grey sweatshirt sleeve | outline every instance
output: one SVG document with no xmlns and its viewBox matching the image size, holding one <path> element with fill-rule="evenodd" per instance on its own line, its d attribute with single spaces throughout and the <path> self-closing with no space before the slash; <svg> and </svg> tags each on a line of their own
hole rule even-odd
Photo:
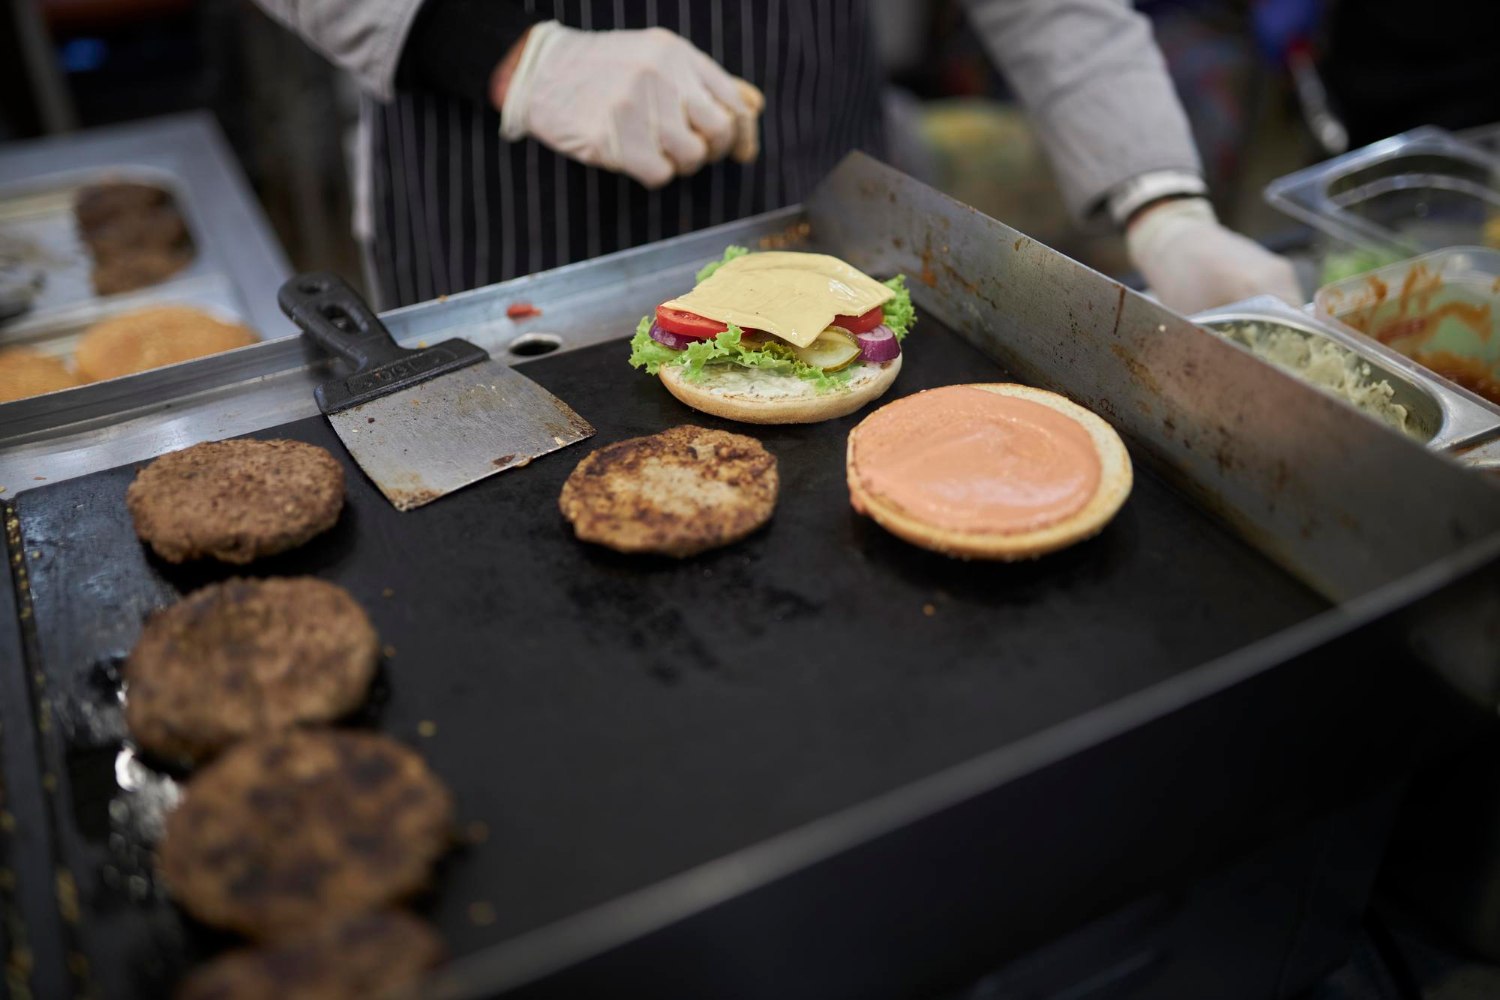
<svg viewBox="0 0 1500 1000">
<path fill-rule="evenodd" d="M 255 0 L 258 6 L 299 35 L 334 63 L 352 74 L 363 87 L 382 100 L 390 100 L 394 93 L 395 76 L 407 35 L 423 0 Z"/>
<path fill-rule="evenodd" d="M 1079 219 L 1095 212 L 1112 189 L 1131 178 L 1156 170 L 1178 170 L 1201 174 L 1201 164 L 1184 111 L 1176 95 L 1147 18 L 1134 10 L 1128 0 L 966 0 L 975 28 L 1033 118 L 1041 142 L 1052 162 L 1069 209 Z"/>
</svg>

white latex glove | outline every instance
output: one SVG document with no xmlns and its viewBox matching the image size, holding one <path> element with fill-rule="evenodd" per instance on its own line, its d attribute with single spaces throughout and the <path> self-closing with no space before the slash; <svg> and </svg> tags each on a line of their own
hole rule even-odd
<svg viewBox="0 0 1500 1000">
<path fill-rule="evenodd" d="M 687 176 L 733 152 L 740 162 L 750 162 L 758 153 L 757 127 L 764 99 L 754 86 L 729 74 L 688 40 L 666 29 L 581 31 L 551 21 L 531 27 L 503 100 L 501 135 L 511 142 L 528 134 L 557 152 L 580 162 L 629 175 L 649 187 L 660 187 L 676 176 Z"/>
<path fill-rule="evenodd" d="M 1291 263 L 1247 238 L 1220 225 L 1210 204 L 1203 198 L 1183 198 L 1160 203 L 1143 211 L 1130 225 L 1125 234 L 1128 254 L 1160 302 L 1181 313 L 1190 314 L 1260 294 L 1273 294 L 1293 305 L 1302 305 L 1303 296 Z"/>
</svg>

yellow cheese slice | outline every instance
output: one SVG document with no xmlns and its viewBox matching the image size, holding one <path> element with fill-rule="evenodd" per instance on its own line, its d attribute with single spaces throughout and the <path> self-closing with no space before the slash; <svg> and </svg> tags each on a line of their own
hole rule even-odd
<svg viewBox="0 0 1500 1000">
<path fill-rule="evenodd" d="M 839 316 L 858 316 L 894 297 L 895 292 L 839 259 L 825 254 L 777 251 L 748 254 L 729 261 L 687 294 L 663 305 L 728 324 L 770 333 L 798 347 L 807 347 Z"/>
</svg>

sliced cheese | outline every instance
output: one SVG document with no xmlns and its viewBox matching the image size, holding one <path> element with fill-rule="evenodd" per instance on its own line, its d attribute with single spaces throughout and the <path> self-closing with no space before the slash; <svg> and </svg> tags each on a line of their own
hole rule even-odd
<svg viewBox="0 0 1500 1000">
<path fill-rule="evenodd" d="M 663 304 L 716 321 L 770 333 L 798 347 L 807 347 L 839 316 L 858 316 L 894 297 L 895 292 L 839 259 L 825 254 L 777 251 L 747 254 L 730 261 L 686 295 Z"/>
</svg>

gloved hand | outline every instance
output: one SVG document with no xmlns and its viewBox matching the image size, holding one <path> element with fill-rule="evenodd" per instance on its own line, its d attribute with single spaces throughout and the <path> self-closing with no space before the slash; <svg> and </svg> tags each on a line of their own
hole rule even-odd
<svg viewBox="0 0 1500 1000">
<path fill-rule="evenodd" d="M 552 21 L 531 27 L 503 97 L 501 136 L 512 141 L 528 135 L 571 159 L 631 176 L 648 187 L 660 187 L 676 176 L 687 176 L 732 152 L 741 163 L 753 160 L 758 152 L 757 127 L 764 99 L 754 86 L 729 74 L 693 44 L 667 29 L 579 31 Z"/>
<path fill-rule="evenodd" d="M 1125 235 L 1128 254 L 1160 302 L 1186 315 L 1260 294 L 1273 294 L 1293 305 L 1301 305 L 1304 299 L 1291 262 L 1221 225 L 1208 201 L 1199 197 L 1170 200 L 1145 209 L 1130 223 Z"/>
</svg>

